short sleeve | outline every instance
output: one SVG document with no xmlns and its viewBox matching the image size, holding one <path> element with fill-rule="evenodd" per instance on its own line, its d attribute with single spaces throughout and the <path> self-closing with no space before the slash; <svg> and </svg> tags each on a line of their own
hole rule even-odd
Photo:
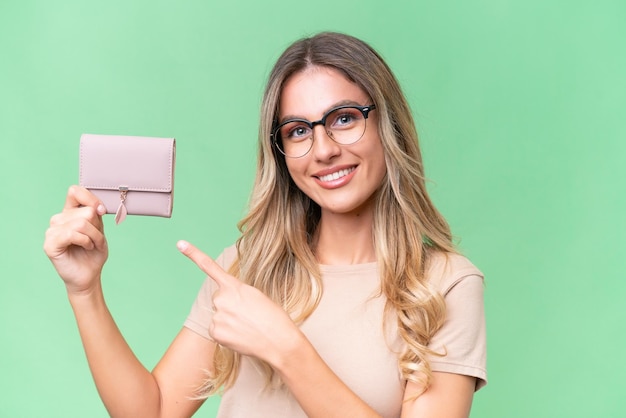
<svg viewBox="0 0 626 418">
<path fill-rule="evenodd" d="M 430 357 L 432 371 L 452 373 L 477 377 L 476 391 L 487 384 L 486 362 L 486 332 L 483 289 L 484 287 L 482 274 L 476 270 L 477 274 L 470 274 L 458 276 L 443 293 L 446 304 L 446 319 L 442 327 L 434 336 L 429 344 L 429 348 L 438 353 L 446 353 L 443 357 L 434 355 Z"/>
<path fill-rule="evenodd" d="M 192 306 L 189 314 L 183 325 L 206 339 L 212 340 L 209 334 L 209 326 L 212 319 L 213 311 L 212 294 L 217 290 L 217 286 L 211 278 L 207 277 L 204 281 Z M 236 256 L 236 248 L 233 246 L 224 250 L 216 260 L 216 263 L 226 270 L 230 267 Z"/>
</svg>

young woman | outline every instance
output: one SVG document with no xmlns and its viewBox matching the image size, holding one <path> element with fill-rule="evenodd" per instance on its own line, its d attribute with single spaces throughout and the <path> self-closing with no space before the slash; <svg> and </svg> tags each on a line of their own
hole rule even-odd
<svg viewBox="0 0 626 418">
<path fill-rule="evenodd" d="M 102 225 L 103 205 L 87 189 L 70 187 L 63 212 L 52 217 L 44 247 L 67 288 L 95 383 L 110 414 L 116 417 L 188 417 L 194 413 L 206 397 L 223 390 L 219 417 L 468 417 L 474 392 L 486 383 L 482 274 L 466 259 L 455 252 L 448 225 L 431 202 L 425 187 L 422 162 L 411 112 L 395 78 L 380 56 L 363 41 L 338 33 L 323 33 L 294 43 L 281 55 L 269 78 L 262 105 L 257 176 L 247 217 L 240 222 L 241 238 L 215 261 L 187 242 L 179 241 L 178 248 L 208 275 L 184 326 L 152 373 L 143 367 L 125 342 L 106 307 L 101 288 L 100 273 L 108 253 Z"/>
</svg>

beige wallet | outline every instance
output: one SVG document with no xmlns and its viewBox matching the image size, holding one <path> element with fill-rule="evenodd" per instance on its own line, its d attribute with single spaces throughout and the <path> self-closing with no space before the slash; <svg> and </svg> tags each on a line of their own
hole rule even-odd
<svg viewBox="0 0 626 418">
<path fill-rule="evenodd" d="M 79 184 L 94 193 L 103 203 L 109 213 L 116 213 L 115 220 L 117 224 L 121 223 L 127 215 L 141 215 L 171 217 L 173 204 L 174 169 L 175 165 L 175 138 L 168 138 L 82 134 L 80 141 L 80 163 Z"/>
</svg>

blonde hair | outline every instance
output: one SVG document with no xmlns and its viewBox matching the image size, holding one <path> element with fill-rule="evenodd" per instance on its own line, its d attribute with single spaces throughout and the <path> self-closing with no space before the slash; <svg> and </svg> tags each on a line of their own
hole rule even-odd
<svg viewBox="0 0 626 418">
<path fill-rule="evenodd" d="M 431 338 L 444 322 L 445 304 L 441 295 L 430 289 L 425 276 L 425 266 L 433 251 L 454 252 L 449 225 L 430 201 L 426 188 L 421 155 L 415 126 L 410 109 L 396 79 L 382 58 L 365 42 L 344 34 L 326 32 L 295 42 L 281 55 L 270 74 L 261 107 L 257 174 L 251 197 L 249 213 L 238 225 L 242 235 L 237 242 L 238 258 L 229 271 L 244 282 L 261 290 L 290 314 L 296 323 L 300 323 L 312 313 L 319 302 L 322 290 L 321 277 L 311 244 L 321 215 L 319 206 L 298 189 L 290 177 L 283 156 L 271 145 L 270 134 L 278 116 L 278 107 L 283 84 L 294 74 L 314 66 L 335 68 L 370 95 L 378 113 L 378 130 L 383 145 L 387 170 L 386 178 L 376 196 L 373 237 L 381 279 L 381 291 L 387 299 L 386 312 L 395 314 L 399 334 L 405 347 L 398 355 L 399 370 L 404 379 L 420 383 L 424 391 L 432 378 L 427 356 L 432 353 L 427 347 Z M 240 354 L 218 345 L 214 360 L 214 371 L 201 390 L 203 397 L 232 386 L 236 379 L 241 359 Z M 267 365 L 262 363 L 270 383 L 274 371 Z"/>
</svg>

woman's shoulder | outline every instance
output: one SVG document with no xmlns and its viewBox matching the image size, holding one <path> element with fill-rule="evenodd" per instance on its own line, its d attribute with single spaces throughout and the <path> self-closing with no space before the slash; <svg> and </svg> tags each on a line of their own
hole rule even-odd
<svg viewBox="0 0 626 418">
<path fill-rule="evenodd" d="M 483 281 L 484 275 L 470 260 L 461 254 L 441 251 L 437 251 L 431 253 L 427 260 L 426 269 L 426 275 L 428 282 L 432 285 L 444 295 L 448 293 L 454 286 L 466 278 L 472 276 L 478 277 Z"/>
</svg>

